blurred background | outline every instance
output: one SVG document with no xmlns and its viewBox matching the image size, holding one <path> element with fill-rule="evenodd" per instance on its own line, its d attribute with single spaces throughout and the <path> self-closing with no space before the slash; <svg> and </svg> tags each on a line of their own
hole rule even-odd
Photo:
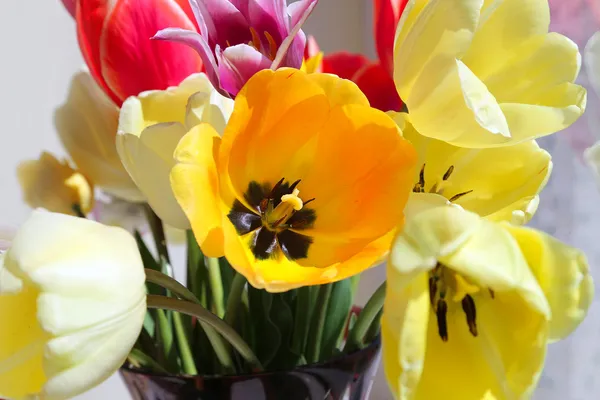
<svg viewBox="0 0 600 400">
<path fill-rule="evenodd" d="M 53 122 L 54 109 L 65 101 L 71 76 L 84 65 L 77 44 L 74 22 L 58 0 L 17 1 L 2 1 L 0 16 L 0 42 L 2 53 L 0 68 L 0 117 L 4 142 L 0 149 L 0 186 L 1 190 L 0 225 L 17 226 L 25 220 L 31 210 L 22 202 L 15 171 L 19 161 L 37 158 L 43 149 L 60 156 L 65 154 L 54 131 Z M 596 281 L 600 283 L 600 187 L 582 160 L 582 151 L 600 137 L 600 101 L 590 89 L 586 115 L 568 130 L 540 141 L 542 146 L 552 153 L 554 161 L 553 174 L 544 192 L 533 225 L 586 252 Z M 569 339 L 551 346 L 546 367 L 535 398 L 546 400 L 583 400 L 600 398 L 600 307 L 597 299 L 591 307 L 589 317 Z M 372 30 L 372 0 L 321 0 L 303 30 L 315 36 L 322 50 L 328 52 L 343 50 L 363 53 L 372 58 L 375 54 Z M 582 48 L 593 32 L 600 29 L 600 0 L 551 0 L 553 19 L 552 30 L 568 35 Z M 129 399 L 119 376 L 115 375 L 99 387 L 77 398 L 81 400 Z M 384 278 L 385 271 L 380 266 L 364 275 L 358 297 L 358 303 L 363 303 Z M 369 398 L 377 400 L 392 399 L 380 370 Z M 583 70 L 578 82 L 587 86 L 587 78 Z"/>
</svg>

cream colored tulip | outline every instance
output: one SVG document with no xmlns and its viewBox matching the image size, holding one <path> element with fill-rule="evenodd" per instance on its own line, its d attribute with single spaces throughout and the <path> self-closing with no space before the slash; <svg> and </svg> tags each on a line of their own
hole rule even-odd
<svg viewBox="0 0 600 400">
<path fill-rule="evenodd" d="M 115 141 L 119 111 L 117 106 L 102 92 L 88 72 L 78 72 L 72 79 L 67 102 L 57 109 L 55 115 L 55 125 L 61 141 L 72 159 L 80 171 L 98 187 L 113 195 L 127 200 L 136 202 L 143 201 L 143 197 L 123 167 L 116 150 Z"/>
<path fill-rule="evenodd" d="M 42 207 L 50 211 L 66 214 L 77 215 L 79 211 L 84 214 L 90 212 L 94 203 L 93 186 L 84 175 L 72 168 L 67 161 L 61 162 L 49 153 L 43 152 L 38 160 L 31 160 L 20 163 L 17 170 L 18 177 L 23 193 L 24 201 L 30 206 L 34 208 Z"/>
<path fill-rule="evenodd" d="M 410 0 L 399 22 L 395 40 L 394 57 L 394 79 L 398 93 L 407 106 L 412 123 L 422 135 L 441 140 L 460 147 L 490 147 L 510 145 L 554 133 L 568 127 L 583 114 L 586 104 L 586 90 L 574 82 L 581 67 L 581 58 L 576 44 L 566 37 L 556 33 L 548 33 L 550 18 L 548 0 Z"/>
<path fill-rule="evenodd" d="M 34 211 L 31 217 L 18 231 L 9 250 L 3 254 L 0 266 L 0 397 L 15 399 L 34 397 L 49 400 L 67 399 L 90 389 L 105 380 L 121 366 L 138 337 L 146 310 L 143 264 L 133 237 L 120 228 L 108 227 L 86 219 L 43 211 Z"/>
<path fill-rule="evenodd" d="M 189 222 L 175 198 L 171 189 L 169 174 L 175 163 L 173 153 L 180 139 L 193 127 L 203 122 L 210 123 L 218 133 L 222 133 L 232 111 L 233 101 L 220 95 L 212 86 L 205 74 L 194 74 L 187 78 L 178 86 L 162 91 L 149 91 L 128 99 L 123 104 L 120 115 L 117 139 L 117 150 L 125 167 L 134 181 L 146 197 L 149 204 L 162 220 L 176 228 L 185 229 L 190 227 Z"/>
<path fill-rule="evenodd" d="M 504 223 L 495 223 L 459 207 L 440 206 L 422 212 L 409 220 L 392 245 L 387 270 L 386 296 L 382 321 L 383 356 L 386 376 L 396 398 L 404 400 L 456 399 L 465 400 L 502 399 L 525 399 L 530 397 L 540 376 L 548 343 L 564 337 L 574 330 L 584 318 L 593 298 L 593 284 L 585 257 L 580 251 L 565 245 L 541 232 Z"/>
</svg>

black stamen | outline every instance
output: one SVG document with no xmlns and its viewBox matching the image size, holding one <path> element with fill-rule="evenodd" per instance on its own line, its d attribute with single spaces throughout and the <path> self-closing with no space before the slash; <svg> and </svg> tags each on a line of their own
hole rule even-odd
<svg viewBox="0 0 600 400">
<path fill-rule="evenodd" d="M 292 184 L 289 188 L 289 190 L 290 194 L 293 193 L 293 192 L 296 187 L 301 181 L 299 178 L 298 180 L 293 183 Z"/>
<path fill-rule="evenodd" d="M 312 199 L 309 199 L 303 202 L 303 206 L 305 206 L 315 200 L 315 198 L 310 198 Z"/>
<path fill-rule="evenodd" d="M 474 191 L 472 190 L 468 190 L 470 191 L 463 192 L 455 195 L 451 198 L 448 200 L 451 202 L 453 202 L 457 200 L 465 195 L 469 194 L 470 193 Z"/>
<path fill-rule="evenodd" d="M 492 289 L 488 289 L 490 295 L 493 300 L 495 297 L 495 293 Z"/>
<path fill-rule="evenodd" d="M 448 340 L 447 320 L 446 319 L 447 309 L 447 305 L 444 300 L 440 299 L 437 303 L 436 313 L 438 328 L 438 333 L 443 342 L 447 342 Z"/>
<path fill-rule="evenodd" d="M 463 310 L 466 314 L 466 318 L 470 333 L 471 333 L 475 338 L 478 334 L 476 323 L 476 309 L 475 304 L 473 299 L 470 295 L 466 295 L 461 302 Z"/>
<path fill-rule="evenodd" d="M 430 277 L 429 280 L 429 290 L 430 302 L 433 307 L 435 299 L 437 292 L 437 285 L 436 278 L 434 277 Z"/>
<path fill-rule="evenodd" d="M 438 183 L 435 183 L 430 190 L 429 193 L 436 193 L 438 188 Z"/>
<path fill-rule="evenodd" d="M 454 166 L 452 164 L 452 167 L 451 165 L 443 176 L 443 181 L 444 181 L 448 180 L 451 175 L 452 174 L 454 170 Z"/>
<path fill-rule="evenodd" d="M 284 178 L 281 178 L 273 187 L 268 197 L 269 198 L 275 198 L 276 191 L 280 189 L 280 187 L 283 183 L 284 182 Z"/>
</svg>

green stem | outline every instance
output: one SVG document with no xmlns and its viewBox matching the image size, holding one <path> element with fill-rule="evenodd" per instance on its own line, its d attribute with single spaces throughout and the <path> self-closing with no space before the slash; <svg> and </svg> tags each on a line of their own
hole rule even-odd
<svg viewBox="0 0 600 400">
<path fill-rule="evenodd" d="M 259 372 L 263 370 L 259 360 L 248 345 L 234 329 L 215 315 L 198 304 L 163 296 L 151 295 L 147 295 L 147 307 L 153 309 L 165 309 L 180 312 L 195 317 L 200 321 L 205 323 L 211 326 L 225 338 L 251 366 L 254 372 Z"/>
<path fill-rule="evenodd" d="M 219 262 L 219 258 L 207 257 L 207 266 L 209 277 L 211 291 L 215 313 L 218 317 L 223 318 L 225 313 L 224 298 L 224 293 L 222 284 L 221 271 Z"/>
<path fill-rule="evenodd" d="M 200 302 L 194 294 L 187 288 L 176 280 L 160 272 L 150 269 L 145 269 L 146 277 L 146 281 L 157 284 L 172 292 L 179 297 L 190 302 L 195 303 L 201 306 Z M 199 320 L 200 325 L 205 332 L 221 364 L 227 373 L 231 373 L 235 371 L 234 365 L 230 355 L 228 347 L 221 337 L 211 325 Z"/>
<path fill-rule="evenodd" d="M 182 317 L 180 313 L 176 312 L 173 315 L 173 322 L 175 330 L 176 339 L 178 344 L 184 372 L 189 375 L 198 375 L 191 349 L 189 343 L 189 338 L 186 333 L 185 328 L 182 321 Z"/>
<path fill-rule="evenodd" d="M 237 316 L 239 308 L 242 302 L 242 297 L 243 293 L 246 283 L 246 278 L 242 275 L 236 272 L 233 278 L 230 289 L 227 301 L 226 310 L 224 318 L 225 322 L 229 324 L 230 326 L 234 326 Z"/>
<path fill-rule="evenodd" d="M 146 205 L 145 203 L 144 208 L 149 225 L 154 238 L 156 249 L 159 256 L 159 261 L 162 256 L 170 265 L 170 260 L 166 240 L 163 224 L 161 220 L 147 203 Z"/>
<path fill-rule="evenodd" d="M 154 370 L 154 372 L 169 373 L 161 365 L 152 358 L 140 350 L 134 348 L 129 352 L 128 358 L 131 364 L 138 368 L 144 367 L 148 367 Z"/>
<path fill-rule="evenodd" d="M 294 320 L 294 327 L 291 347 L 293 352 L 299 355 L 303 355 L 305 349 L 310 327 L 311 310 L 311 300 L 310 287 L 300 287 L 298 290 Z"/>
<path fill-rule="evenodd" d="M 346 353 L 359 349 L 363 346 L 365 336 L 369 330 L 369 328 L 383 307 L 386 290 L 385 281 L 375 292 L 368 301 L 360 313 L 353 328 L 349 334 L 346 344 L 344 348 L 344 353 Z"/>
<path fill-rule="evenodd" d="M 320 285 L 314 313 L 312 318 L 311 331 L 309 338 L 308 346 L 306 354 L 308 363 L 314 363 L 318 361 L 320 356 L 320 351 L 323 333 L 327 312 L 329 301 L 333 286 L 332 284 Z"/>
</svg>

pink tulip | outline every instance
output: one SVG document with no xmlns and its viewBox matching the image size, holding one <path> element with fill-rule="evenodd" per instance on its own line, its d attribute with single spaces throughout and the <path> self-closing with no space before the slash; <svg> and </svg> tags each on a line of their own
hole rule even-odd
<svg viewBox="0 0 600 400">
<path fill-rule="evenodd" d="M 299 0 L 286 7 L 286 0 L 189 0 L 201 33 L 186 28 L 170 28 L 159 31 L 154 38 L 184 43 L 196 50 L 201 56 L 207 74 L 214 86 L 223 92 L 235 96 L 250 77 L 260 70 L 282 66 L 300 68 L 302 64 L 306 40 L 306 36 L 300 29 L 314 8 L 318 0 Z"/>
<path fill-rule="evenodd" d="M 178 43 L 163 43 L 149 40 L 158 30 L 172 26 L 192 31 L 197 30 L 191 8 L 186 0 L 62 0 L 66 8 L 75 14 L 79 44 L 85 60 L 94 79 L 119 107 L 127 97 L 149 90 L 160 90 L 177 85 L 189 75 L 202 70 L 202 61 L 196 52 Z"/>
</svg>

